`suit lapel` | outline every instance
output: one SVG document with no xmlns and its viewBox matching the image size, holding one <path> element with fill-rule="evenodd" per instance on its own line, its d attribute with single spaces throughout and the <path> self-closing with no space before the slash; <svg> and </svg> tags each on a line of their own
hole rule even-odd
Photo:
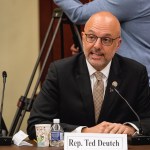
<svg viewBox="0 0 150 150">
<path fill-rule="evenodd" d="M 77 65 L 76 72 L 76 79 L 79 90 L 80 91 L 83 103 L 83 108 L 86 113 L 88 122 L 90 123 L 88 124 L 94 125 L 95 123 L 94 111 L 93 98 L 92 94 L 91 85 L 89 74 L 87 67 L 87 66 L 84 56 L 81 55 L 81 57 L 78 62 L 79 64 Z"/>
<path fill-rule="evenodd" d="M 111 66 L 109 75 L 106 89 L 103 103 L 100 114 L 98 122 L 100 122 L 104 120 L 106 120 L 104 119 L 108 117 L 106 117 L 108 113 L 109 116 L 109 110 L 111 113 L 111 109 L 115 104 L 117 100 L 115 97 L 116 96 L 116 92 L 112 92 L 111 90 L 112 82 L 115 81 L 119 84 L 117 85 L 120 85 L 121 79 L 122 78 L 121 75 L 122 77 L 121 71 L 122 73 L 118 58 L 115 54 L 115 57 L 113 58 Z"/>
</svg>

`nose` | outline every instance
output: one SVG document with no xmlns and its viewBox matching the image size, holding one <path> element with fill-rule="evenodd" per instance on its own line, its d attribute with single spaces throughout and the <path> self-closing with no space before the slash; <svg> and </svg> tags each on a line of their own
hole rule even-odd
<svg viewBox="0 0 150 150">
<path fill-rule="evenodd" d="M 94 47 L 98 49 L 100 48 L 101 50 L 102 46 L 101 39 L 99 37 L 94 44 Z"/>
</svg>

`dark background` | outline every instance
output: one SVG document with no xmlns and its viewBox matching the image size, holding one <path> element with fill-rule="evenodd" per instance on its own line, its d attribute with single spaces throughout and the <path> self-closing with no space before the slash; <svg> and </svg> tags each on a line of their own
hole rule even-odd
<svg viewBox="0 0 150 150">
<path fill-rule="evenodd" d="M 71 30 L 69 22 L 67 23 L 62 22 L 63 24 L 62 28 L 60 28 L 59 29 L 57 33 L 57 35 L 54 42 L 53 46 L 47 61 L 46 66 L 44 70 L 44 72 L 42 76 L 41 83 L 45 79 L 45 75 L 46 75 L 49 64 L 53 61 L 59 59 L 66 57 L 72 56 L 71 55 L 71 53 L 70 48 L 73 42 L 73 34 Z M 54 4 L 53 0 L 39 0 L 39 13 L 40 35 L 40 47 L 41 47 L 46 33 L 52 18 L 54 17 L 52 15 L 55 8 L 59 8 Z M 48 42 L 47 42 L 44 49 L 44 54 L 43 52 L 42 58 L 40 62 L 42 67 L 43 61 L 47 55 L 46 52 L 49 46 L 50 41 Z M 51 41 L 52 33 L 56 28 L 57 22 L 58 24 L 58 19 L 56 18 L 54 19 L 54 23 L 52 26 L 52 32 L 50 32 L 49 36 L 51 37 L 49 38 Z M 63 45 L 64 50 L 62 49 L 61 40 L 64 44 L 64 47 Z M 88 2 L 88 0 L 82 0 L 83 4 L 84 3 Z M 61 35 L 63 35 L 63 39 L 61 39 Z M 63 34 L 61 34 L 62 29 L 63 29 Z M 83 25 L 81 28 L 82 29 Z"/>
</svg>

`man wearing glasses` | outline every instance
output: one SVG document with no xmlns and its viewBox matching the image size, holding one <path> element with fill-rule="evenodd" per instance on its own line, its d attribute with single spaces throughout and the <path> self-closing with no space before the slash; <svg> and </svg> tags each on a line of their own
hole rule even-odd
<svg viewBox="0 0 150 150">
<path fill-rule="evenodd" d="M 78 24 L 84 24 L 88 20 L 91 15 L 97 12 L 104 11 L 108 11 L 110 12 L 117 17 L 121 24 L 122 33 L 121 34 L 122 39 L 122 43 L 117 53 L 125 57 L 127 57 L 135 60 L 141 63 L 146 66 L 148 72 L 149 80 L 149 87 L 150 85 L 150 36 L 149 38 L 150 32 L 149 28 L 150 26 L 150 2 L 147 0 L 92 0 L 91 2 L 85 1 L 89 2 L 83 5 L 82 0 L 53 0 L 56 4 L 58 6 L 62 9 L 72 22 Z M 73 46 L 71 48 L 72 54 L 76 54 L 79 50 Z"/>
<path fill-rule="evenodd" d="M 99 12 L 90 17 L 90 18 L 85 25 L 84 31 L 82 32 L 83 52 L 80 53 L 71 57 L 56 61 L 51 64 L 45 81 L 42 88 L 33 105 L 29 119 L 27 131 L 31 140 L 35 137 L 35 129 L 34 125 L 40 123 L 52 123 L 53 118 L 60 118 L 63 129 L 68 132 L 110 133 L 119 134 L 126 134 L 131 136 L 139 132 L 140 125 L 137 118 L 122 98 L 115 92 L 111 91 L 112 83 L 117 82 L 117 89 L 127 100 L 132 107 L 138 114 L 141 120 L 142 130 L 145 134 L 150 134 L 149 120 L 150 114 L 150 105 L 149 92 L 148 77 L 146 67 L 135 61 L 118 55 L 116 52 L 120 46 L 121 42 L 121 36 L 120 24 L 117 18 L 108 12 Z"/>
</svg>

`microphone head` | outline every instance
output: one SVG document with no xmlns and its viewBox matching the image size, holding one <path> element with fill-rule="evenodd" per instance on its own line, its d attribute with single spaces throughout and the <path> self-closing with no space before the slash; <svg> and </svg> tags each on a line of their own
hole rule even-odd
<svg viewBox="0 0 150 150">
<path fill-rule="evenodd" d="M 6 71 L 3 71 L 2 73 L 2 77 L 5 78 L 7 77 L 7 75 Z"/>
<path fill-rule="evenodd" d="M 115 88 L 119 85 L 118 84 L 117 81 L 113 81 L 112 83 L 112 87 Z"/>
</svg>

